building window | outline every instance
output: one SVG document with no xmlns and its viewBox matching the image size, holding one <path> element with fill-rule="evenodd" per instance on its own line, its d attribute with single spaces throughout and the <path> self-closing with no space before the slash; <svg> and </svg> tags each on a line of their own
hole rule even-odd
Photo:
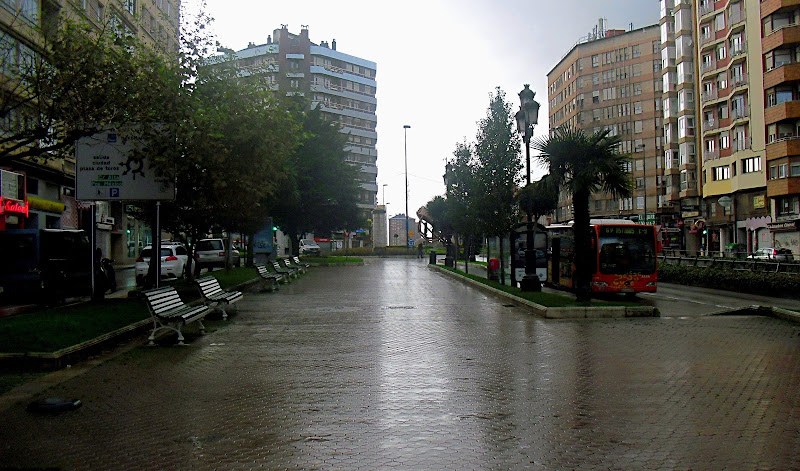
<svg viewBox="0 0 800 471">
<path fill-rule="evenodd" d="M 592 66 L 595 67 L 599 67 L 599 55 L 593 55 L 592 58 Z"/>
<path fill-rule="evenodd" d="M 796 177 L 800 176 L 800 162 L 792 162 L 790 168 L 790 176 L 792 177 Z"/>
<path fill-rule="evenodd" d="M 721 13 L 715 16 L 715 29 L 716 31 L 720 31 L 725 29 L 725 17 L 724 13 Z"/>
<path fill-rule="evenodd" d="M 713 168 L 713 181 L 717 181 L 730 179 L 730 167 L 726 165 Z"/>
<path fill-rule="evenodd" d="M 126 11 L 132 15 L 134 15 L 136 12 L 135 0 L 124 0 L 124 6 Z"/>
<path fill-rule="evenodd" d="M 103 21 L 104 13 L 104 6 L 103 4 L 98 2 L 98 3 L 96 7 L 96 16 L 98 21 Z"/>
<path fill-rule="evenodd" d="M 742 167 L 742 173 L 751 173 L 761 171 L 761 161 L 760 157 L 750 157 L 752 158 L 742 159 L 741 163 Z"/>
</svg>

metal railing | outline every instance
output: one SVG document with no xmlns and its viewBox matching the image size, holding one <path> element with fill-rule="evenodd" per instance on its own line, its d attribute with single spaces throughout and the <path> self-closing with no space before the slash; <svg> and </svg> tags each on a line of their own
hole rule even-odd
<svg viewBox="0 0 800 471">
<path fill-rule="evenodd" d="M 666 264 L 716 269 L 771 273 L 789 273 L 800 274 L 800 257 L 788 254 L 778 259 L 770 260 L 751 258 L 753 254 L 740 251 L 727 251 L 704 255 L 697 252 L 690 252 L 683 250 L 669 249 L 665 248 L 659 258 L 659 262 Z"/>
</svg>

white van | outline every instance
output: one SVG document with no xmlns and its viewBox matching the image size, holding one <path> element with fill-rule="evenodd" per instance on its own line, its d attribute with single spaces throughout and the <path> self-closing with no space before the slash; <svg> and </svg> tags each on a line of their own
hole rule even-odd
<svg viewBox="0 0 800 471">
<path fill-rule="evenodd" d="M 318 244 L 312 239 L 301 239 L 299 243 L 299 254 L 304 255 L 312 254 L 319 255 L 321 250 Z"/>
</svg>

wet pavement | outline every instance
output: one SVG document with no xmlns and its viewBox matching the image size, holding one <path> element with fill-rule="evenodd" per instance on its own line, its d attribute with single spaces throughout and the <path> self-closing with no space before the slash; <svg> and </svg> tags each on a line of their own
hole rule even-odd
<svg viewBox="0 0 800 471">
<path fill-rule="evenodd" d="M 58 467 L 65 469 L 421 469 L 793 469 L 800 461 L 800 326 L 771 318 L 735 316 L 564 321 L 543 320 L 429 269 L 421 259 L 376 259 L 355 267 L 319 267 L 274 293 L 245 295 L 239 310 L 223 327 L 182 347 L 135 347 L 49 389 L 45 395 L 82 399 L 81 409 L 52 416 L 27 413 L 21 403 L 0 412 L 0 467 L 21 468 Z"/>
</svg>

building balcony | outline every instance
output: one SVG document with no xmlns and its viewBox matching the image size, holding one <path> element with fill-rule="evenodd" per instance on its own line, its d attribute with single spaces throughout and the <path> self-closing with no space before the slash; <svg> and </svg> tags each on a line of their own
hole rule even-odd
<svg viewBox="0 0 800 471">
<path fill-rule="evenodd" d="M 705 131 L 709 131 L 717 129 L 719 126 L 719 120 L 715 119 L 710 119 L 712 120 L 707 120 L 703 122 L 703 130 Z"/>
<path fill-rule="evenodd" d="M 731 121 L 735 121 L 741 119 L 746 118 L 750 116 L 750 111 L 748 106 L 740 109 L 731 109 L 730 114 Z"/>
<path fill-rule="evenodd" d="M 709 101 L 716 100 L 718 97 L 718 92 L 715 90 L 711 92 L 702 92 L 701 97 L 701 103 L 704 103 Z"/>
<path fill-rule="evenodd" d="M 766 145 L 766 160 L 769 161 L 792 155 L 800 155 L 800 136 L 790 136 L 770 143 Z"/>
<path fill-rule="evenodd" d="M 699 195 L 697 188 L 690 185 L 689 186 L 688 184 L 686 189 L 681 191 L 679 195 L 681 199 L 685 198 L 689 198 L 696 197 Z M 693 186 L 696 182 L 691 182 Z"/>
<path fill-rule="evenodd" d="M 749 80 L 747 74 L 742 74 L 744 75 L 731 77 L 729 83 L 730 88 L 733 89 L 744 86 L 746 86 L 749 84 Z"/>
<path fill-rule="evenodd" d="M 703 162 L 707 162 L 706 161 L 719 159 L 720 155 L 718 150 L 711 151 L 705 150 L 704 149 L 702 153 L 703 157 Z"/>
<path fill-rule="evenodd" d="M 705 73 L 706 72 L 711 71 L 716 69 L 716 62 L 717 61 L 713 60 L 711 62 L 707 63 L 702 63 L 700 68 L 701 74 Z"/>
<path fill-rule="evenodd" d="M 800 193 L 800 177 L 789 177 L 787 178 L 782 178 L 770 180 L 767 181 L 767 196 L 770 198 L 792 195 Z"/>
<path fill-rule="evenodd" d="M 704 6 L 701 5 L 698 9 L 698 13 L 700 18 L 704 17 L 704 16 L 709 14 L 715 12 L 714 4 L 715 2 L 714 1 L 710 1 L 708 5 Z"/>
<path fill-rule="evenodd" d="M 762 53 L 765 54 L 784 45 L 800 43 L 800 25 L 796 24 L 788 25 L 773 32 L 762 39 Z"/>
<path fill-rule="evenodd" d="M 728 29 L 733 30 L 737 28 L 741 25 L 743 26 L 747 17 L 746 10 L 740 8 L 739 10 L 731 10 L 728 16 Z"/>
<path fill-rule="evenodd" d="M 800 6 L 800 0 L 761 0 L 760 9 L 760 14 L 762 18 L 772 14 L 782 8 L 797 6 Z"/>
<path fill-rule="evenodd" d="M 764 73 L 764 88 L 768 89 L 785 82 L 800 81 L 800 63 L 795 63 L 791 64 L 786 64 L 780 67 L 774 68 Z"/>
<path fill-rule="evenodd" d="M 765 124 L 772 124 L 787 119 L 795 119 L 800 118 L 800 100 L 788 101 L 765 109 Z"/>
<path fill-rule="evenodd" d="M 739 139 L 735 138 L 732 140 L 732 144 L 731 149 L 732 147 L 733 152 L 743 151 L 751 148 L 751 138 L 747 137 L 743 139 Z"/>
</svg>

